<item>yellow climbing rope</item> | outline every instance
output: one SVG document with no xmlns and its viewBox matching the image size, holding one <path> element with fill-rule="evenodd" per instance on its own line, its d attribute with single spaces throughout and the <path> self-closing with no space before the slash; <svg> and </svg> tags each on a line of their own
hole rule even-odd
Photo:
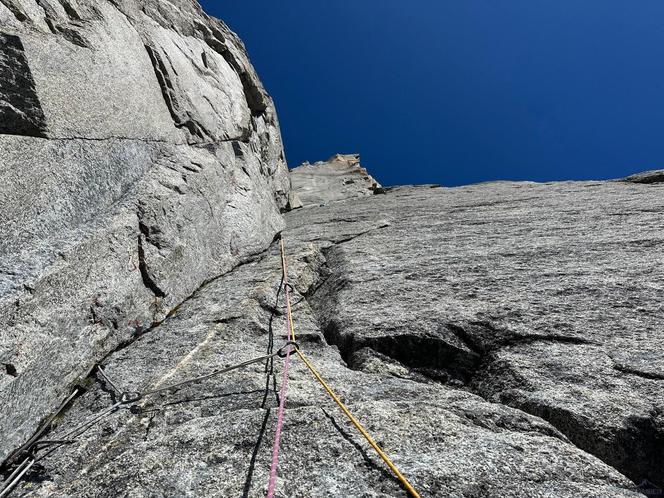
<svg viewBox="0 0 664 498">
<path fill-rule="evenodd" d="M 295 347 L 295 351 L 316 379 L 362 435 L 377 453 L 411 495 L 413 498 L 420 498 L 419 494 L 408 480 L 400 471 L 388 456 L 374 440 L 367 431 L 336 394 L 323 378 L 311 362 L 298 347 Z M 281 239 L 281 247 L 282 265 L 284 273 L 284 281 L 286 288 L 288 287 L 287 280 L 287 267 L 283 237 Z M 292 337 L 295 337 L 294 327 L 292 319 L 291 308 L 287 293 L 286 292 L 287 302 L 288 318 Z"/>
<path fill-rule="evenodd" d="M 288 282 L 288 268 L 285 250 L 283 236 L 280 240 L 281 256 L 282 260 L 283 280 L 286 298 L 288 323 L 290 328 L 291 334 L 290 340 L 296 341 L 295 331 L 292 316 L 292 312 L 290 300 L 289 291 L 290 286 Z"/>
</svg>

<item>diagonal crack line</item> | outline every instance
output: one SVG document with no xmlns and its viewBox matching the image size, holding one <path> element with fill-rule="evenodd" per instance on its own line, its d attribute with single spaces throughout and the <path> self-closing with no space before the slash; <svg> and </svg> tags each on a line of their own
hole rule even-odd
<svg viewBox="0 0 664 498">
<path fill-rule="evenodd" d="M 378 226 L 373 227 L 354 235 L 344 238 L 337 240 L 321 237 L 310 240 L 313 242 L 328 242 L 332 245 L 340 245 L 354 240 L 375 231 L 381 230 L 390 227 L 391 225 L 388 221 Z M 325 251 L 331 248 L 329 247 L 321 249 Z"/>
<path fill-rule="evenodd" d="M 660 381 L 664 380 L 664 374 L 653 372 L 647 372 L 630 366 L 625 364 L 618 361 L 609 354 L 605 353 L 613 363 L 613 369 L 624 374 L 632 375 L 640 377 L 644 379 L 651 380 Z"/>
</svg>

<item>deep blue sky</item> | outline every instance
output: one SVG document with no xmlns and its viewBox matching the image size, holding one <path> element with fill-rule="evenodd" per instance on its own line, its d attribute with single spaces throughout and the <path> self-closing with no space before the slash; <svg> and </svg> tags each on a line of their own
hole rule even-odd
<svg viewBox="0 0 664 498">
<path fill-rule="evenodd" d="M 495 179 L 553 180 L 614 178 L 645 169 L 664 168 L 664 0 L 202 0 L 207 12 L 220 18 L 242 37 L 262 80 L 276 101 L 289 165 L 293 167 L 306 160 L 313 162 L 339 152 L 361 152 L 362 162 L 382 184 L 435 183 L 455 185 Z"/>
</svg>

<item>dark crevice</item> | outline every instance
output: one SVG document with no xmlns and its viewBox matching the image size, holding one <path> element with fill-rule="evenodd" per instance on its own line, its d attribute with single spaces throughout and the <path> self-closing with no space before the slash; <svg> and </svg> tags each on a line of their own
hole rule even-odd
<svg viewBox="0 0 664 498">
<path fill-rule="evenodd" d="M 323 237 L 319 238 L 311 238 L 310 241 L 313 242 L 326 242 L 332 245 L 330 247 L 320 249 L 323 253 L 327 250 L 336 245 L 340 245 L 354 240 L 365 235 L 374 231 L 390 227 L 390 223 L 385 223 L 380 225 L 369 229 L 359 233 L 336 240 L 328 238 Z M 327 221 L 323 222 L 318 222 L 312 221 L 311 224 L 327 224 Z M 340 220 L 338 221 L 359 222 L 359 220 Z"/>
<path fill-rule="evenodd" d="M 6 6 L 9 10 L 19 22 L 25 22 L 30 20 L 27 16 L 16 3 L 15 0 L 0 0 L 0 4 L 1 3 Z"/>
<path fill-rule="evenodd" d="M 54 25 L 57 33 L 71 43 L 78 46 L 82 48 L 90 48 L 90 43 L 77 31 L 73 29 L 61 26 Z"/>
<path fill-rule="evenodd" d="M 9 363 L 5 363 L 4 365 L 6 374 L 12 377 L 17 377 L 18 373 L 16 368 L 13 364 Z"/>
<path fill-rule="evenodd" d="M 205 320 L 204 323 L 216 325 L 226 325 L 231 323 L 235 321 L 242 320 L 242 316 L 231 316 L 229 317 L 217 318 L 209 320 Z"/>
<path fill-rule="evenodd" d="M 326 261 L 316 268 L 322 282 L 306 296 L 329 345 L 336 345 L 348 367 L 361 369 L 372 364 L 365 360 L 394 361 L 411 371 L 409 379 L 418 382 L 433 381 L 464 389 L 481 396 L 491 402 L 497 402 L 540 418 L 548 422 L 580 449 L 597 457 L 635 482 L 640 490 L 646 494 L 659 495 L 664 484 L 664 468 L 661 464 L 661 458 L 664 453 L 664 407 L 655 408 L 645 416 L 629 416 L 621 426 L 604 427 L 595 420 L 573 411 L 554 406 L 546 401 L 533 401 L 522 394 L 529 389 L 528 379 L 522 377 L 507 364 L 498 361 L 498 353 L 505 348 L 517 349 L 535 344 L 562 344 L 571 347 L 597 347 L 598 344 L 582 337 L 559 334 L 520 334 L 487 321 L 441 323 L 436 333 L 427 332 L 419 334 L 398 329 L 387 331 L 380 335 L 361 337 L 340 328 L 344 325 L 335 311 L 338 306 L 339 294 L 349 284 L 339 272 L 327 266 L 336 244 L 322 250 Z M 661 375 L 642 371 L 617 364 L 613 368 L 624 373 L 655 381 L 663 380 Z M 489 391 L 481 383 L 487 379 Z M 496 395 L 491 394 L 492 387 L 497 391 Z"/>
<path fill-rule="evenodd" d="M 22 41 L 18 36 L 0 33 L 0 87 L 2 91 L 0 98 L 0 134 L 6 134 L 46 138 L 46 119 L 36 89 L 36 85 L 29 66 Z M 21 11 L 11 2 L 2 2 L 16 14 Z"/>
<path fill-rule="evenodd" d="M 530 400 L 521 400 L 503 392 L 500 397 L 501 403 L 539 417 L 550 423 L 559 430 L 576 446 L 582 450 L 595 456 L 627 477 L 641 487 L 643 492 L 648 495 L 660 495 L 664 485 L 664 468 L 661 464 L 661 459 L 664 454 L 664 416 L 662 408 L 655 408 L 646 416 L 630 416 L 619 426 L 603 429 L 597 425 L 597 421 L 576 412 Z M 648 492 L 646 481 L 655 486 L 654 492 Z"/>
<path fill-rule="evenodd" d="M 76 21 L 80 21 L 83 19 L 80 15 L 76 10 L 71 4 L 69 0 L 59 0 L 59 1 L 66 13 L 69 17 L 72 20 Z"/>
<path fill-rule="evenodd" d="M 232 144 L 233 149 L 235 157 L 241 159 L 245 158 L 244 157 L 244 151 L 242 150 L 241 143 L 240 141 L 233 141 Z"/>
<path fill-rule="evenodd" d="M 503 327 L 499 327 L 488 321 L 471 321 L 460 323 L 449 322 L 444 325 L 451 330 L 475 351 L 484 357 L 503 348 L 520 346 L 538 343 L 553 343 L 577 345 L 598 345 L 593 342 L 581 337 L 557 334 L 520 334 Z"/>
<path fill-rule="evenodd" d="M 47 16 L 45 19 L 47 25 L 52 34 L 58 34 L 58 31 L 52 20 Z"/>
<path fill-rule="evenodd" d="M 162 249 L 161 236 L 162 232 L 159 226 L 150 226 L 144 221 L 145 215 L 144 207 L 141 204 L 138 216 L 139 216 L 139 220 L 138 225 L 140 232 L 148 243 L 158 249 Z"/>
<path fill-rule="evenodd" d="M 139 268 L 144 285 L 153 292 L 156 297 L 161 298 L 165 297 L 166 293 L 160 288 L 154 280 L 150 272 L 146 262 L 144 249 L 143 246 L 143 235 L 138 235 L 138 252 Z"/>
<path fill-rule="evenodd" d="M 145 433 L 143 437 L 143 441 L 147 441 L 154 423 L 154 421 L 158 414 L 158 412 L 156 412 L 149 415 L 148 421 L 146 425 L 146 428 Z"/>
<path fill-rule="evenodd" d="M 397 333 L 363 338 L 359 338 L 351 334 L 341 334 L 337 322 L 331 321 L 323 329 L 324 336 L 328 344 L 337 346 L 343 359 L 350 368 L 355 368 L 355 355 L 358 351 L 367 348 L 394 360 L 406 367 L 433 380 L 466 384 L 472 377 L 482 357 L 474 351 L 450 336 L 431 336 Z"/>
</svg>

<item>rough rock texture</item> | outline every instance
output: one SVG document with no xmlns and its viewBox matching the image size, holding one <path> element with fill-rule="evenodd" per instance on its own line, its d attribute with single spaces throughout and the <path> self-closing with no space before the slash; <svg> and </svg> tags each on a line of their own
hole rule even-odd
<svg viewBox="0 0 664 498">
<path fill-rule="evenodd" d="M 310 205 L 318 205 L 341 200 L 371 195 L 382 192 L 380 184 L 370 176 L 365 168 L 361 167 L 359 155 L 353 154 L 337 154 L 326 161 L 313 164 L 306 163 L 292 170 L 290 175 L 293 190 L 297 195 L 297 201 L 291 202 L 291 208 L 295 208 Z"/>
<path fill-rule="evenodd" d="M 612 497 L 641 495 L 637 483 L 656 493 L 662 481 L 664 356 L 661 349 L 664 294 L 662 260 L 664 196 L 661 186 L 608 182 L 542 184 L 498 183 L 450 189 L 425 187 L 394 188 L 383 194 L 289 212 L 284 237 L 289 254 L 298 340 L 305 351 L 424 496 Z M 102 421 L 76 443 L 58 450 L 31 473 L 18 494 L 40 496 L 265 496 L 282 360 L 275 360 L 142 401 Z M 115 383 L 131 391 L 166 385 L 265 353 L 283 344 L 285 334 L 278 248 L 276 244 L 252 260 L 202 287 L 164 322 L 106 358 L 102 364 Z M 403 492 L 297 359 L 292 370 L 278 487 L 279 496 L 404 496 Z M 76 399 L 49 439 L 109 406 L 114 396 L 108 386 L 93 378 L 86 393 Z"/>
<path fill-rule="evenodd" d="M 257 78 L 237 37 L 189 0 L 0 0 L 0 448 L 1 474 L 6 478 L 19 460 L 14 453 L 73 392 L 78 392 L 43 437 L 59 441 L 74 427 L 109 408 L 120 396 L 94 365 L 101 364 L 114 384 L 127 392 L 163 387 L 278 349 L 286 340 L 279 251 L 273 237 L 281 230 L 288 249 L 298 343 L 423 496 L 599 497 L 657 495 L 664 484 L 661 457 L 664 452 L 664 326 L 663 185 L 654 182 L 496 183 L 451 189 L 425 186 L 381 189 L 352 156 L 336 156 L 327 163 L 295 169 L 290 187 L 274 107 Z M 171 496 L 265 496 L 282 361 L 276 359 L 126 405 L 32 467 L 13 496 L 140 497 Z M 292 365 L 277 496 L 404 496 L 403 490 L 321 390 L 297 358 Z M 304 207 L 281 216 L 279 212 L 300 202 Z"/>
<path fill-rule="evenodd" d="M 650 184 L 653 183 L 664 183 L 664 170 L 650 170 L 625 177 L 623 181 L 634 183 Z"/>
<path fill-rule="evenodd" d="M 266 248 L 284 224 L 279 212 L 285 205 L 289 183 L 275 110 L 249 62 L 240 40 L 221 22 L 210 18 L 191 0 L 0 0 L 0 365 L 0 462 L 36 431 L 38 426 L 107 353 L 160 321 L 205 282 L 224 273 Z"/>
</svg>

